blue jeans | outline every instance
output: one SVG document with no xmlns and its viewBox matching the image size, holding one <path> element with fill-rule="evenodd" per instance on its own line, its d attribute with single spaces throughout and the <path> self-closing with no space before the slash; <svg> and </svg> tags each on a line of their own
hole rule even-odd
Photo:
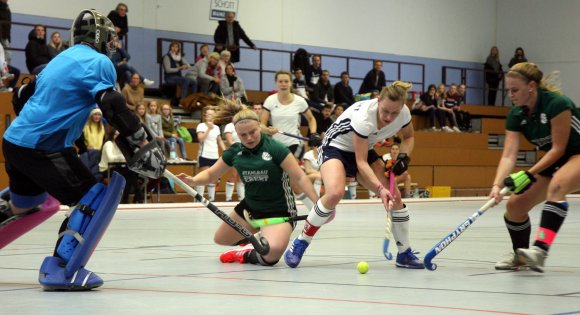
<svg viewBox="0 0 580 315">
<path fill-rule="evenodd" d="M 188 94 L 188 89 L 190 89 L 193 93 L 197 92 L 197 82 L 188 78 L 183 77 L 178 75 L 171 75 L 167 76 L 166 74 L 165 78 L 165 82 L 170 85 L 174 85 L 176 86 L 181 85 L 181 98 L 185 98 Z"/>
<path fill-rule="evenodd" d="M 166 137 L 166 140 L 167 152 L 170 152 L 171 148 L 171 143 L 178 143 L 180 148 L 181 154 L 184 159 L 188 158 L 187 155 L 185 148 L 185 145 L 183 139 L 180 137 L 176 138 L 178 139 L 171 137 Z"/>
</svg>

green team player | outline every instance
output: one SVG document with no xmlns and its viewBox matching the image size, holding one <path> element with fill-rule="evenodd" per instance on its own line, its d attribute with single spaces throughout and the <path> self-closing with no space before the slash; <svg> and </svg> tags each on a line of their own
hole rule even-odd
<svg viewBox="0 0 580 315">
<path fill-rule="evenodd" d="M 230 216 L 254 234 L 259 231 L 267 240 L 270 246 L 270 252 L 264 256 L 259 255 L 253 248 L 251 244 L 226 251 L 220 255 L 220 261 L 224 263 L 236 262 L 258 264 L 271 267 L 277 263 L 286 248 L 295 224 L 291 222 L 254 228 L 244 219 L 244 209 L 255 219 L 282 217 L 294 217 L 297 213 L 294 197 L 290 185 L 290 181 L 297 183 L 308 196 L 314 200 L 318 198 L 310 181 L 288 148 L 283 144 L 274 140 L 269 136 L 260 132 L 260 125 L 259 118 L 253 110 L 243 109 L 235 103 L 227 102 L 223 109 L 217 112 L 213 120 L 217 123 L 225 117 L 230 117 L 241 142 L 233 144 L 214 165 L 193 177 L 186 174 L 179 174 L 178 177 L 190 186 L 203 185 L 214 182 L 224 174 L 232 167 L 236 169 L 246 188 L 245 197 L 234 209 Z M 228 225 L 223 222 L 215 233 L 214 240 L 217 244 L 230 246 L 244 243 L 244 238 Z"/>
<path fill-rule="evenodd" d="M 533 63 L 519 63 L 511 68 L 506 77 L 506 86 L 514 106 L 508 115 L 506 123 L 506 135 L 503 153 L 497 169 L 490 196 L 495 198 L 497 203 L 501 200 L 500 189 L 505 186 L 509 187 L 515 194 L 510 197 L 507 203 L 504 219 L 514 248 L 504 259 L 496 263 L 495 268 L 499 270 L 514 270 L 527 265 L 534 271 L 543 272 L 545 260 L 558 232 L 568 212 L 567 194 L 580 190 L 580 112 L 572 101 L 561 93 L 553 74 L 543 77 L 543 72 Z M 508 175 L 515 166 L 519 149 L 520 133 L 546 154 L 529 169 Z M 531 225 L 528 214 L 531 209 L 540 202 L 544 202 L 540 223 L 533 246 L 529 248 Z"/>
</svg>

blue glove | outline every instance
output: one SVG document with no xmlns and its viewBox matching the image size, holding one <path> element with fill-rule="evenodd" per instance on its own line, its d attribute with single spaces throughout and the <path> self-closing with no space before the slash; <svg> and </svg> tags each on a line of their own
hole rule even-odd
<svg viewBox="0 0 580 315">
<path fill-rule="evenodd" d="M 402 174 L 406 171 L 408 170 L 408 166 L 410 161 L 410 157 L 405 153 L 399 153 L 393 166 L 393 173 L 397 176 L 401 175 Z"/>
<path fill-rule="evenodd" d="M 510 174 L 509 176 L 504 179 L 504 185 L 516 194 L 521 194 L 527 190 L 536 180 L 534 176 L 530 173 L 526 171 L 518 171 L 520 172 Z"/>
</svg>

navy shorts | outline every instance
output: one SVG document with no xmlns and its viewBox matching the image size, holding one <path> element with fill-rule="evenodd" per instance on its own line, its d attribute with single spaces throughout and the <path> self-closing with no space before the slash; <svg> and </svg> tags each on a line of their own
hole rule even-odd
<svg viewBox="0 0 580 315">
<path fill-rule="evenodd" d="M 575 155 L 580 154 L 580 152 L 577 153 L 576 152 L 572 153 L 565 153 L 560 159 L 543 171 L 538 174 L 547 177 L 552 177 L 555 172 L 559 170 L 559 168 L 563 166 L 570 158 L 571 157 Z"/>
<path fill-rule="evenodd" d="M 198 162 L 198 167 L 210 167 L 214 165 L 218 160 L 219 159 L 209 159 L 201 157 L 199 157 Z"/>
<path fill-rule="evenodd" d="M 347 178 L 348 177 L 356 178 L 358 171 L 356 163 L 356 157 L 354 152 L 349 152 L 341 150 L 331 146 L 323 146 L 325 147 L 320 147 L 319 152 L 318 162 L 320 166 L 325 162 L 332 159 L 337 159 L 341 161 L 345 169 Z M 368 151 L 367 161 L 370 165 L 380 158 L 374 149 Z"/>
<path fill-rule="evenodd" d="M 295 157 L 299 160 L 301 160 L 303 157 L 305 152 L 304 151 L 304 146 L 301 142 L 301 144 L 296 144 L 288 146 L 288 148 Z"/>
</svg>

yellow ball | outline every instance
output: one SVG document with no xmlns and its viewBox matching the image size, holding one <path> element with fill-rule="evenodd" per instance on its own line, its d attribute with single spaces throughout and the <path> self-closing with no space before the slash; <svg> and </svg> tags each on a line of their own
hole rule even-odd
<svg viewBox="0 0 580 315">
<path fill-rule="evenodd" d="M 357 264 L 357 270 L 362 274 L 364 274 L 368 272 L 369 268 L 368 262 L 362 261 Z"/>
</svg>

